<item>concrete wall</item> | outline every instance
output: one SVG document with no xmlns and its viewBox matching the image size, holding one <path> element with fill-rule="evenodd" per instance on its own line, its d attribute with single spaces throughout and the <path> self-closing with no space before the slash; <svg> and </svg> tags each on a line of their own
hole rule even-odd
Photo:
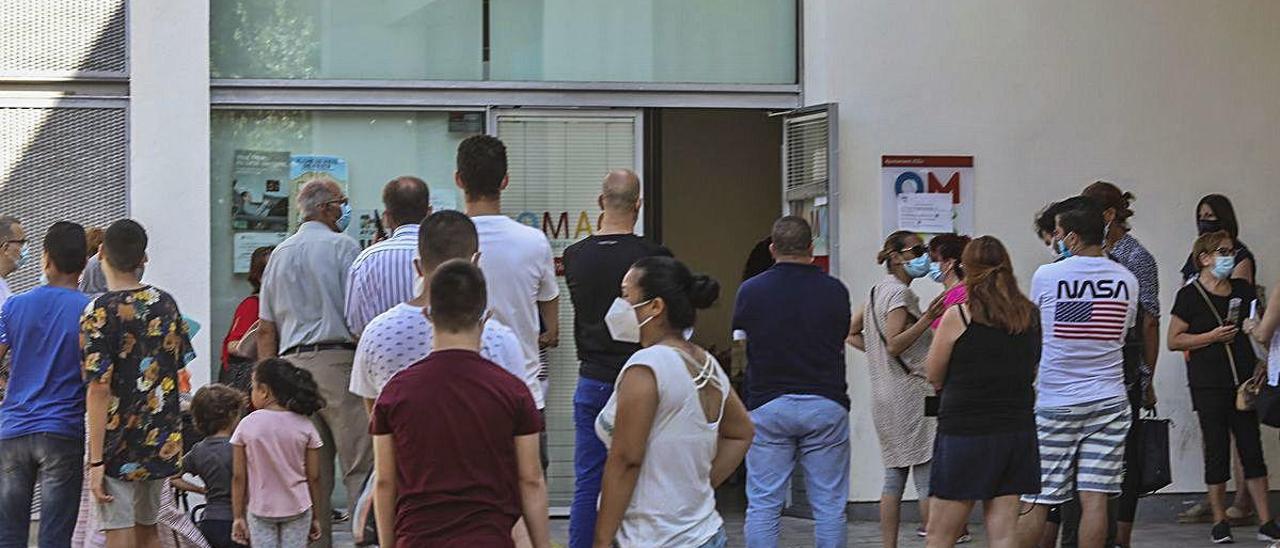
<svg viewBox="0 0 1280 548">
<path fill-rule="evenodd" d="M 1023 287 L 1047 255 L 1030 228 L 1032 214 L 1049 201 L 1073 194 L 1098 177 L 1110 180 L 1137 195 L 1134 233 L 1160 261 L 1162 307 L 1167 314 L 1180 283 L 1178 272 L 1194 239 L 1193 205 L 1206 193 L 1221 192 L 1233 197 L 1242 225 L 1242 238 L 1258 255 L 1263 283 L 1276 284 L 1280 260 L 1279 217 L 1280 137 L 1280 66 L 1273 59 L 1280 46 L 1280 3 L 1264 1 L 1206 2 L 1195 0 L 1079 0 L 968 0 L 962 3 L 921 0 L 809 0 L 805 2 L 805 102 L 840 102 L 840 150 L 842 273 L 853 294 L 862 295 L 883 273 L 872 261 L 880 243 L 879 164 L 881 154 L 974 154 L 976 165 L 976 232 L 997 235 L 1010 247 Z M 1203 491 L 1199 431 L 1190 405 L 1182 357 L 1166 352 L 1161 357 L 1156 381 L 1162 415 L 1171 419 L 1174 485 L 1166 491 Z M 853 390 L 853 501 L 878 498 L 882 474 L 867 404 L 866 360 L 851 352 L 849 377 Z M 1264 442 L 1272 463 L 1274 485 L 1280 465 L 1276 430 L 1263 427 Z M 916 284 L 923 297 L 937 291 L 926 279 Z"/>
<path fill-rule="evenodd" d="M 129 23 L 131 80 L 130 125 L 130 216 L 149 229 L 148 263 L 146 281 L 172 293 L 184 313 L 204 325 L 193 342 L 198 354 L 197 360 L 188 366 L 194 387 L 209 383 L 210 364 L 218 360 L 207 353 L 211 336 L 218 336 L 210 328 L 210 206 L 207 186 L 209 179 L 209 109 L 208 0 L 137 0 L 130 3 Z"/>
<path fill-rule="evenodd" d="M 729 347 L 730 324 L 734 300 L 748 254 L 756 243 L 766 236 L 781 210 L 781 124 L 779 118 L 769 118 L 762 111 L 666 109 L 661 116 L 661 208 L 664 243 L 696 272 L 707 273 L 721 284 L 720 300 L 711 308 L 700 312 L 695 337 L 697 343 L 723 351 Z"/>
</svg>

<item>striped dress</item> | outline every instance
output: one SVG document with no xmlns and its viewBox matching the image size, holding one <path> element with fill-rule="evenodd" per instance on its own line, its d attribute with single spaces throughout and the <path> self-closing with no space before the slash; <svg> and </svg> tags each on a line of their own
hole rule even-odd
<svg viewBox="0 0 1280 548">
<path fill-rule="evenodd" d="M 883 463 L 885 468 L 901 468 L 925 463 L 931 461 L 936 428 L 936 419 L 924 417 L 924 400 L 935 393 L 924 377 L 925 360 L 933 334 L 929 329 L 899 357 L 913 371 L 913 375 L 906 374 L 896 360 L 888 354 L 876 330 L 877 324 L 883 328 L 891 311 L 904 307 L 910 315 L 919 318 L 921 314 L 918 296 L 905 284 L 895 277 L 889 276 L 875 286 L 875 300 L 867 309 L 863 334 L 868 362 L 872 401 L 872 418 L 879 440 Z"/>
</svg>

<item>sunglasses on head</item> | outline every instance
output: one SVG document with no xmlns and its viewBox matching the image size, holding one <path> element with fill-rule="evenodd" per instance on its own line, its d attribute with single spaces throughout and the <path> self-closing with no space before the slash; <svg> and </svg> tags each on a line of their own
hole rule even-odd
<svg viewBox="0 0 1280 548">
<path fill-rule="evenodd" d="M 919 257 L 926 254 L 928 250 L 926 246 L 922 244 L 918 244 L 909 248 L 901 249 L 898 250 L 899 253 L 908 254 L 912 255 L 914 257 Z"/>
</svg>

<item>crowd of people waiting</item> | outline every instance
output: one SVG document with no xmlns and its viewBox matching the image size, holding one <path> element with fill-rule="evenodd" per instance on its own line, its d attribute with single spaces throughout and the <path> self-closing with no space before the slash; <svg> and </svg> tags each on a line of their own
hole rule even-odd
<svg viewBox="0 0 1280 548">
<path fill-rule="evenodd" d="M 505 146 L 496 138 L 476 135 L 459 144 L 455 179 L 465 198 L 465 211 L 431 211 L 428 184 L 410 175 L 387 182 L 382 195 L 389 236 L 364 250 L 343 233 L 352 212 L 341 185 L 322 177 L 305 183 L 297 196 L 303 223 L 283 244 L 253 252 L 248 278 L 254 293 L 239 305 L 222 348 L 220 382 L 190 392 L 183 369 L 195 356 L 190 340 L 197 326 L 167 292 L 143 282 L 148 234 L 127 218 L 99 232 L 61 221 L 43 235 L 42 285 L 12 297 L 2 279 L 28 262 L 27 238 L 18 218 L 0 217 L 0 353 L 12 362 L 0 415 L 0 546 L 26 546 L 34 496 L 40 491 L 40 546 L 87 545 L 85 528 L 112 547 L 157 546 L 170 488 L 200 493 L 207 499 L 193 543 L 202 547 L 331 545 L 333 489 L 342 481 L 358 541 L 385 546 L 549 546 L 545 412 L 547 385 L 539 353 L 559 343 L 559 293 L 551 246 L 542 232 L 500 214 L 508 182 Z M 718 301 L 719 283 L 692 271 L 665 248 L 635 234 L 643 186 L 634 172 L 616 169 L 603 178 L 599 229 L 562 254 L 581 371 L 574 396 L 575 478 L 568 545 L 726 547 L 729 533 L 716 509 L 716 489 L 745 462 L 748 506 L 743 533 L 748 546 L 777 547 L 790 484 L 800 468 L 813 517 L 815 546 L 845 546 L 851 451 L 845 351 L 850 346 L 867 354 L 872 414 L 885 472 L 880 518 L 883 546 L 897 547 L 901 500 L 914 479 L 928 547 L 946 547 L 972 540 L 966 524 L 975 504 L 983 504 L 987 544 L 998 547 L 1069 546 L 1129 546 L 1139 493 L 1125 478 L 1135 456 L 1125 448 L 1134 416 L 1153 407 L 1161 311 L 1156 260 L 1130 233 L 1132 196 L 1103 181 L 1046 208 L 1034 223 L 1053 260 L 1037 270 L 1027 295 L 1019 288 L 1006 246 L 994 236 L 890 234 L 875 259 L 888 271 L 856 309 L 845 285 L 814 264 L 813 229 L 799 216 L 778 218 L 764 247 L 769 257 L 743 283 L 733 304 L 733 339 L 745 346 L 745 379 L 740 395 L 713 354 L 690 341 L 697 313 Z M 1236 406 L 1236 388 L 1262 371 L 1250 337 L 1275 347 L 1280 298 L 1244 322 L 1242 307 L 1263 308 L 1255 258 L 1238 238 L 1238 224 L 1228 199 L 1211 194 L 1197 208 L 1198 230 L 1168 322 L 1167 348 L 1185 353 L 1191 396 L 1204 440 L 1205 480 L 1214 542 L 1231 542 L 1230 520 L 1257 514 L 1259 539 L 1280 540 L 1280 528 L 1271 518 L 1257 415 Z M 910 285 L 924 276 L 942 285 L 942 293 L 924 307 Z M 1238 455 L 1236 506 L 1224 503 L 1234 455 Z"/>
</svg>

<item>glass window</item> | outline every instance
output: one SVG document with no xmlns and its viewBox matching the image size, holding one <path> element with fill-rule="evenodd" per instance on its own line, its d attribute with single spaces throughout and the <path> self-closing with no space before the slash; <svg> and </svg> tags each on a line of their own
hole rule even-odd
<svg viewBox="0 0 1280 548">
<path fill-rule="evenodd" d="M 245 277 L 248 256 L 258 245 L 271 245 L 296 223 L 296 205 L 275 203 L 290 196 L 296 176 L 304 172 L 327 171 L 346 186 L 355 215 L 348 234 L 366 241 L 370 228 L 359 221 L 381 207 L 381 191 L 385 183 L 398 175 L 415 175 L 429 182 L 435 208 L 456 208 L 460 203 L 453 180 L 457 144 L 464 138 L 483 131 L 483 112 L 422 112 L 218 110 L 212 113 L 211 174 L 212 338 L 214 356 L 221 356 L 221 343 L 228 330 L 237 304 L 252 291 Z"/>
<path fill-rule="evenodd" d="M 211 70 L 213 78 L 558 81 L 791 84 L 796 82 L 797 32 L 797 0 L 455 0 L 372 0 L 364 3 L 333 0 L 278 0 L 270 3 L 245 0 L 213 0 L 211 6 Z"/>
<path fill-rule="evenodd" d="M 248 0 L 212 0 L 211 5 L 211 73 L 214 78 L 472 80 L 482 80 L 482 47 L 483 3 L 475 0 L 373 0 L 358 2 L 338 0 L 278 0 L 267 2 Z"/>
<path fill-rule="evenodd" d="M 524 0 L 491 0 L 490 78 L 496 80 L 656 82 L 790 84 L 796 81 L 797 8 L 794 0 Z"/>
</svg>

